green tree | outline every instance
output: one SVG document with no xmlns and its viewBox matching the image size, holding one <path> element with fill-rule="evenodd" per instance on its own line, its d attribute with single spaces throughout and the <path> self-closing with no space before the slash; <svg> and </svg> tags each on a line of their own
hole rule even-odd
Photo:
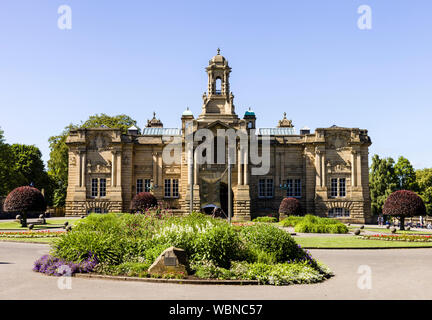
<svg viewBox="0 0 432 320">
<path fill-rule="evenodd" d="M 33 145 L 14 144 L 9 147 L 13 158 L 12 175 L 14 178 L 15 187 L 33 184 L 34 186 L 40 190 L 44 189 L 45 197 L 48 204 L 52 204 L 53 186 L 53 182 L 50 178 L 45 170 L 45 166 L 42 159 L 42 153 L 37 147 Z"/>
<path fill-rule="evenodd" d="M 22 173 L 14 170 L 14 157 L 13 152 L 10 145 L 5 143 L 4 134 L 3 130 L 0 129 L 0 196 L 5 196 L 13 189 L 19 186 L 24 183 L 25 179 Z"/>
<path fill-rule="evenodd" d="M 381 159 L 378 155 L 374 155 L 372 159 L 370 170 L 369 180 L 371 201 L 371 205 L 372 213 L 376 215 L 382 213 L 382 209 L 385 202 L 389 195 L 393 192 L 398 189 L 399 184 L 398 182 L 398 178 L 395 172 L 394 164 L 394 160 L 391 158 L 385 158 Z"/>
<path fill-rule="evenodd" d="M 126 134 L 129 127 L 133 126 L 137 126 L 137 121 L 128 116 L 123 114 L 115 116 L 110 116 L 102 113 L 91 116 L 84 122 L 79 125 L 70 124 L 65 128 L 61 134 L 57 136 L 53 136 L 49 138 L 50 148 L 50 158 L 48 162 L 48 173 L 55 183 L 54 197 L 53 202 L 55 207 L 61 207 L 65 205 L 66 193 L 68 182 L 68 148 L 66 144 L 66 140 L 71 130 L 79 128 L 96 128 L 104 126 L 110 128 L 116 128 L 121 129 L 122 133 Z"/>
<path fill-rule="evenodd" d="M 414 169 L 409 160 L 400 155 L 397 162 L 394 167 L 395 174 L 396 174 L 398 182 L 398 190 L 406 190 L 417 191 L 416 174 Z"/>
<path fill-rule="evenodd" d="M 426 211 L 428 215 L 432 215 L 432 168 L 430 168 L 426 169 L 416 170 L 416 176 L 417 180 L 418 192 L 420 196 L 424 202 L 426 207 Z"/>
</svg>

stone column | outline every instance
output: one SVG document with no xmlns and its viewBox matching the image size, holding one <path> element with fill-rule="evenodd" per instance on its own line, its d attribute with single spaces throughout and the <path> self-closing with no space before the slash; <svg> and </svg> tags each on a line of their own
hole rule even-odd
<svg viewBox="0 0 432 320">
<path fill-rule="evenodd" d="M 116 186 L 121 186 L 121 182 L 122 164 L 122 156 L 121 152 L 118 152 L 117 154 L 117 158 L 116 165 L 117 163 L 116 174 Z"/>
<path fill-rule="evenodd" d="M 281 154 L 281 183 L 283 186 L 285 179 L 285 149 Z"/>
<path fill-rule="evenodd" d="M 247 155 L 248 151 L 246 148 L 243 153 L 244 167 L 244 185 L 248 185 L 248 153 Z"/>
<path fill-rule="evenodd" d="M 356 183 L 357 181 L 357 186 L 362 186 L 362 168 L 361 161 L 362 159 L 361 154 L 359 151 L 357 154 L 357 169 L 356 167 L 357 174 L 357 178 Z"/>
<path fill-rule="evenodd" d="M 82 154 L 82 159 L 81 174 L 81 187 L 85 187 L 86 185 L 86 178 L 85 180 L 86 174 L 86 154 L 84 151 Z"/>
<path fill-rule="evenodd" d="M 77 182 L 79 187 L 83 186 L 82 185 L 81 181 L 82 177 L 81 173 L 82 161 L 82 156 L 80 151 L 78 151 L 77 154 L 78 161 L 77 178 Z"/>
<path fill-rule="evenodd" d="M 157 155 L 158 157 L 158 184 L 159 186 L 163 186 L 163 164 L 162 153 L 160 152 L 159 151 Z"/>
<path fill-rule="evenodd" d="M 356 160 L 357 162 L 356 155 L 356 151 L 354 150 L 352 150 L 351 155 L 351 183 L 352 187 L 356 187 L 357 186 L 356 175 Z"/>
<path fill-rule="evenodd" d="M 116 186 L 116 155 L 115 151 L 112 151 L 112 160 L 111 177 L 111 186 L 114 187 Z"/>
<path fill-rule="evenodd" d="M 321 159 L 322 165 L 321 172 L 322 176 L 321 181 L 321 187 L 325 187 L 326 185 L 326 160 L 325 153 L 322 153 Z"/>
<path fill-rule="evenodd" d="M 157 153 L 155 152 L 153 152 L 152 155 L 153 174 L 153 184 L 156 185 L 158 184 L 157 175 Z"/>
<path fill-rule="evenodd" d="M 193 153 L 194 157 L 193 162 L 193 184 L 198 184 L 198 171 L 197 156 L 196 149 Z"/>
<path fill-rule="evenodd" d="M 315 160 L 316 172 L 316 184 L 318 187 L 321 186 L 321 155 L 319 150 L 316 150 Z"/>
<path fill-rule="evenodd" d="M 240 146 L 238 149 L 238 160 L 237 158 L 238 166 L 238 185 L 242 185 L 242 154 Z"/>
</svg>

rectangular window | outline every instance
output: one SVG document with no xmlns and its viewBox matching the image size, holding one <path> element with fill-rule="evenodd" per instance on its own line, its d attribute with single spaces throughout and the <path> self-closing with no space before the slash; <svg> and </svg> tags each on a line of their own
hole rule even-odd
<svg viewBox="0 0 432 320">
<path fill-rule="evenodd" d="M 97 197 L 98 195 L 98 179 L 92 179 L 92 183 L 91 196 L 93 197 Z"/>
<path fill-rule="evenodd" d="M 266 194 L 267 198 L 269 198 L 273 197 L 273 179 L 267 179 L 267 187 Z"/>
<path fill-rule="evenodd" d="M 137 194 L 143 192 L 143 179 L 137 179 L 136 188 L 136 192 Z"/>
<path fill-rule="evenodd" d="M 105 197 L 106 195 L 106 180 L 105 178 L 101 178 L 100 181 L 100 197 Z"/>
<path fill-rule="evenodd" d="M 265 191 L 266 187 L 265 183 L 265 179 L 259 179 L 258 191 L 259 197 L 264 198 L 266 194 Z"/>
<path fill-rule="evenodd" d="M 274 192 L 273 179 L 259 179 L 258 190 L 258 194 L 260 198 L 272 198 Z"/>
<path fill-rule="evenodd" d="M 178 198 L 179 196 L 179 188 L 178 179 L 173 179 L 172 182 L 172 195 L 174 198 Z"/>
<path fill-rule="evenodd" d="M 168 198 L 171 197 L 171 180 L 169 179 L 165 179 L 164 190 L 164 197 Z"/>
<path fill-rule="evenodd" d="M 294 197 L 301 197 L 301 179 L 295 179 L 294 184 Z"/>
<path fill-rule="evenodd" d="M 151 185 L 151 179 L 145 179 L 144 182 L 144 191 L 146 192 L 150 192 L 151 190 L 150 191 Z"/>
<path fill-rule="evenodd" d="M 294 196 L 294 192 L 293 181 L 292 179 L 288 179 L 287 182 L 287 197 L 292 197 Z"/>
<path fill-rule="evenodd" d="M 345 178 L 340 178 L 339 181 L 339 196 L 341 197 L 345 197 L 346 195 L 346 182 Z"/>
<path fill-rule="evenodd" d="M 102 213 L 102 209 L 100 208 L 96 208 L 95 207 L 94 212 L 100 214 Z"/>
<path fill-rule="evenodd" d="M 328 211 L 328 217 L 335 218 L 348 217 L 350 216 L 350 212 L 348 209 L 342 208 L 333 208 Z"/>
<path fill-rule="evenodd" d="M 337 191 L 338 183 L 338 179 L 334 178 L 332 179 L 331 180 L 331 197 L 337 197 L 337 193 L 338 189 Z"/>
</svg>

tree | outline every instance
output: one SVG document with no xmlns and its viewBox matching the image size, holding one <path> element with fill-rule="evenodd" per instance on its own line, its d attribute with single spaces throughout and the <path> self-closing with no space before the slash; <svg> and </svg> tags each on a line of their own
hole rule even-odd
<svg viewBox="0 0 432 320">
<path fill-rule="evenodd" d="M 426 207 L 426 211 L 428 215 L 432 215 L 432 168 L 428 168 L 430 169 L 426 169 L 418 170 L 416 172 L 416 178 L 418 190 L 420 196 L 424 202 Z"/>
<path fill-rule="evenodd" d="M 416 174 L 414 169 L 409 160 L 400 155 L 397 162 L 394 167 L 395 173 L 397 177 L 398 181 L 398 190 L 410 190 L 414 191 L 417 189 L 416 178 Z"/>
<path fill-rule="evenodd" d="M 20 181 L 23 181 L 23 177 L 18 175 L 14 174 L 13 169 L 14 162 L 13 155 L 11 149 L 9 145 L 5 143 L 3 130 L 0 129 L 0 196 L 6 196 L 14 187 L 19 186 Z"/>
<path fill-rule="evenodd" d="M 384 203 L 391 193 L 398 189 L 399 182 L 394 167 L 394 160 L 391 158 L 386 158 L 382 159 L 377 155 L 373 155 L 372 161 L 370 169 L 369 182 L 371 201 L 371 208 L 373 214 L 381 214 Z"/>
<path fill-rule="evenodd" d="M 418 196 L 415 192 L 407 190 L 399 190 L 392 193 L 388 198 L 385 203 L 383 207 L 383 214 L 392 216 L 400 218 L 400 230 L 404 230 L 404 221 L 406 217 L 420 216 L 426 214 L 426 209 L 422 199 Z"/>
<path fill-rule="evenodd" d="M 301 205 L 299 200 L 295 198 L 290 197 L 288 198 L 284 198 L 281 202 L 279 209 L 279 213 L 281 217 L 291 215 L 301 215 Z"/>
<path fill-rule="evenodd" d="M 37 189 L 33 187 L 27 186 L 22 186 L 24 187 L 19 187 L 11 191 L 6 198 L 4 204 L 4 210 L 7 212 L 18 212 L 22 214 L 21 222 L 23 227 L 27 227 L 27 212 L 44 212 L 46 209 L 46 203 L 44 197 L 41 192 Z"/>
<path fill-rule="evenodd" d="M 136 194 L 132 200 L 131 203 L 130 207 L 131 211 L 143 211 L 152 207 L 157 207 L 157 204 L 158 206 L 157 200 L 154 196 L 154 195 L 148 192 L 142 192 L 137 194 Z"/>
<path fill-rule="evenodd" d="M 102 113 L 91 116 L 84 122 L 79 125 L 69 124 L 59 136 L 53 136 L 49 138 L 50 148 L 50 158 L 48 162 L 48 173 L 55 184 L 53 204 L 57 207 L 61 207 L 65 205 L 66 193 L 68 182 L 68 148 L 66 144 L 66 140 L 71 130 L 82 128 L 97 128 L 103 126 L 110 128 L 116 128 L 121 129 L 122 133 L 126 134 L 129 127 L 133 126 L 137 126 L 137 121 L 124 114 L 115 116 L 110 116 Z"/>
</svg>

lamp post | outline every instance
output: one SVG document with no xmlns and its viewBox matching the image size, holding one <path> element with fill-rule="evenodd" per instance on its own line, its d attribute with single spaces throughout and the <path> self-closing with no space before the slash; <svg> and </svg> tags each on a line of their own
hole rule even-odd
<svg viewBox="0 0 432 320">
<path fill-rule="evenodd" d="M 231 171 L 231 165 L 230 156 L 228 156 L 228 220 L 229 224 L 231 224 L 232 210 L 232 201 L 231 186 L 232 182 Z"/>
</svg>

